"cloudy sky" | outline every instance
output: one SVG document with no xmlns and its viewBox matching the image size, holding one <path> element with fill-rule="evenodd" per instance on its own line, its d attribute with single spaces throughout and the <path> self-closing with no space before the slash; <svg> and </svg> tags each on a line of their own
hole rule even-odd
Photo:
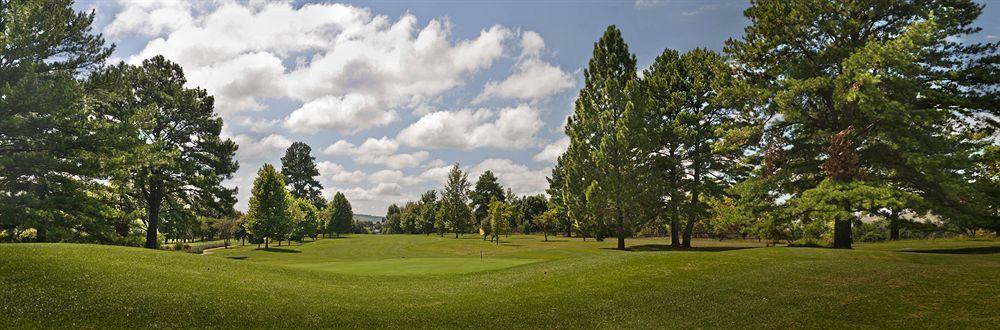
<svg viewBox="0 0 1000 330">
<path fill-rule="evenodd" d="M 595 42 L 609 24 L 618 25 L 643 69 L 666 47 L 683 51 L 698 47 L 721 50 L 724 40 L 739 36 L 747 22 L 741 15 L 747 3 L 740 1 L 709 1 L 525 2 L 393 1 L 348 3 L 195 1 L 106 1 L 78 0 L 78 10 L 97 10 L 97 30 L 117 46 L 113 61 L 136 63 L 159 53 L 183 66 L 190 85 L 205 88 L 216 97 L 216 109 L 225 121 L 224 135 L 238 142 L 241 168 L 227 184 L 239 188 L 238 209 L 245 210 L 255 173 L 263 163 L 279 164 L 285 148 L 294 141 L 304 141 L 313 147 L 326 197 L 344 191 L 357 213 L 383 215 L 388 204 L 417 198 L 421 192 L 441 187 L 449 166 L 458 162 L 474 179 L 488 168 L 518 194 L 542 194 L 553 162 L 568 143 L 561 130 L 582 82 L 582 74 Z M 976 38 L 996 40 L 1000 34 L 999 10 L 989 7 L 980 24 L 985 30 Z"/>
</svg>

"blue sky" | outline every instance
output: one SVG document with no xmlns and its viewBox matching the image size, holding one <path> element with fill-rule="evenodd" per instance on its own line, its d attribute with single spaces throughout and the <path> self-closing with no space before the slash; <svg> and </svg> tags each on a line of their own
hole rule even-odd
<svg viewBox="0 0 1000 330">
<path fill-rule="evenodd" d="M 311 144 L 327 197 L 342 190 L 352 202 L 356 213 L 383 215 L 388 204 L 415 199 L 425 190 L 441 188 L 447 168 L 456 162 L 469 172 L 471 181 L 488 168 L 518 194 L 542 194 L 554 158 L 566 145 L 562 127 L 582 82 L 582 71 L 590 56 L 593 44 L 610 23 L 618 26 L 643 69 L 666 47 L 684 51 L 699 47 L 720 50 L 725 39 L 739 37 L 748 21 L 741 15 L 748 3 L 741 1 L 509 1 L 415 1 L 345 2 L 111 1 L 82 0 L 75 5 L 80 10 L 97 10 L 97 30 L 117 46 L 113 60 L 135 63 L 159 53 L 184 66 L 191 86 L 203 87 L 216 96 L 216 108 L 225 121 L 224 135 L 240 143 L 240 170 L 226 185 L 240 188 L 238 209 L 245 209 L 255 173 L 264 162 L 279 164 L 285 148 L 295 140 Z M 972 39 L 995 42 L 1000 34 L 1000 5 L 989 3 L 979 25 L 985 30 Z"/>
</svg>

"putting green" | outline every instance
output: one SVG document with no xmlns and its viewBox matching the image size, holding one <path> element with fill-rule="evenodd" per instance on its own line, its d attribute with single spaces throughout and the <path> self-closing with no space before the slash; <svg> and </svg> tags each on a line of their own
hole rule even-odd
<svg viewBox="0 0 1000 330">
<path fill-rule="evenodd" d="M 399 258 L 364 261 L 347 261 L 289 264 L 288 267 L 304 269 L 327 271 L 343 274 L 362 275 L 430 275 L 463 274 L 507 268 L 537 262 L 545 259 L 509 258 L 456 258 L 444 257 L 442 258 Z"/>
</svg>

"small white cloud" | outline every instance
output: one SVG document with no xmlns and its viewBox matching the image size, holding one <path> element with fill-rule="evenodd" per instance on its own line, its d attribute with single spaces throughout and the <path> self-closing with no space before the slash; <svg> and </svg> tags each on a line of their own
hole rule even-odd
<svg viewBox="0 0 1000 330">
<path fill-rule="evenodd" d="M 694 16 L 708 11 L 712 11 L 720 6 L 717 4 L 707 4 L 699 7 L 694 10 L 682 12 L 681 15 L 686 16 Z"/>
<path fill-rule="evenodd" d="M 349 171 L 339 164 L 328 161 L 324 161 L 317 164 L 317 169 L 320 174 L 320 178 L 329 182 L 339 184 L 357 183 L 365 180 L 367 177 L 365 173 L 359 170 Z"/>
<path fill-rule="evenodd" d="M 184 1 L 163 0 L 143 1 L 130 1 L 118 0 L 118 4 L 123 7 L 114 18 L 114 20 L 105 27 L 104 32 L 112 36 L 135 34 L 150 36 L 155 36 L 171 32 L 192 23 L 193 19 L 191 3 Z"/>
<path fill-rule="evenodd" d="M 268 158 L 276 155 L 288 148 L 293 142 L 280 134 L 272 134 L 260 139 L 256 139 L 247 135 L 241 134 L 235 136 L 229 137 L 238 144 L 237 157 L 238 160 L 259 160 Z"/>
<path fill-rule="evenodd" d="M 541 35 L 534 31 L 526 31 L 522 33 L 521 38 L 520 45 L 522 49 L 521 57 L 526 57 L 528 56 L 537 57 L 541 56 L 542 52 L 545 48 L 545 44 L 544 40 Z"/>
<path fill-rule="evenodd" d="M 551 172 L 551 167 L 544 168 L 539 170 L 532 170 L 524 165 L 516 163 L 509 159 L 499 159 L 491 158 L 483 161 L 469 170 L 470 178 L 475 178 L 487 170 L 492 171 L 496 176 L 502 185 L 509 187 L 517 194 L 522 195 L 528 195 L 543 194 L 548 186 L 546 178 Z"/>
<path fill-rule="evenodd" d="M 542 151 L 533 156 L 533 160 L 541 162 L 555 163 L 558 159 L 566 150 L 569 146 L 570 142 L 568 137 L 564 137 L 545 146 Z"/>
<path fill-rule="evenodd" d="M 514 67 L 514 73 L 501 81 L 492 80 L 486 83 L 482 92 L 472 102 L 479 103 L 493 99 L 515 99 L 529 101 L 537 101 L 573 87 L 574 83 L 572 76 L 558 67 L 542 60 L 541 56 L 545 47 L 544 41 L 540 35 L 533 31 L 527 31 L 522 33 L 521 47 L 522 51 L 518 61 Z"/>
<path fill-rule="evenodd" d="M 468 149 L 487 147 L 503 149 L 514 149 L 530 147 L 535 144 L 535 135 L 543 125 L 536 110 L 527 105 L 521 105 L 516 107 L 503 109 L 496 111 L 486 109 L 472 110 L 466 109 L 455 111 L 441 111 L 428 114 L 401 131 L 396 139 L 406 145 L 414 147 Z"/>
<path fill-rule="evenodd" d="M 335 155 L 344 155 L 351 156 L 356 163 L 363 164 L 377 164 L 385 166 L 392 169 L 398 169 L 418 166 L 429 157 L 429 153 L 425 151 L 419 151 L 411 153 L 396 153 L 399 147 L 399 143 L 392 139 L 387 137 L 383 137 L 379 139 L 369 138 L 359 146 L 356 146 L 352 143 L 342 140 L 337 141 L 324 149 L 324 154 Z"/>
<path fill-rule="evenodd" d="M 324 130 L 333 130 L 341 133 L 348 134 L 372 127 L 385 125 L 393 121 L 396 117 L 395 112 L 386 110 L 374 100 L 357 94 L 349 94 L 343 97 L 337 96 L 327 96 L 307 103 L 290 114 L 286 120 L 284 126 L 296 132 L 314 133 Z"/>
<path fill-rule="evenodd" d="M 644 8 L 653 7 L 665 3 L 665 1 L 663 0 L 635 0 L 634 5 L 637 8 Z"/>
</svg>

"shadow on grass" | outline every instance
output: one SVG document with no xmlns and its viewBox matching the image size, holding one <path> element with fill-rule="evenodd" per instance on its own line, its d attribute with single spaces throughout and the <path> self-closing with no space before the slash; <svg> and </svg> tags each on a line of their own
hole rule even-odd
<svg viewBox="0 0 1000 330">
<path fill-rule="evenodd" d="M 562 239 L 556 240 L 558 239 L 550 239 L 546 241 L 545 240 L 541 241 L 544 243 L 549 242 L 568 242 L 568 240 Z"/>
<path fill-rule="evenodd" d="M 244 260 L 248 258 L 247 256 L 231 256 L 226 258 L 230 259 L 239 260 Z"/>
<path fill-rule="evenodd" d="M 627 246 L 626 251 L 637 252 L 656 252 L 671 251 L 694 252 L 719 252 L 735 250 L 750 249 L 757 247 L 724 247 L 720 246 L 710 247 L 694 247 L 686 248 L 674 247 L 668 244 L 647 244 L 645 245 L 639 245 L 628 247 Z M 602 248 L 609 250 L 618 250 L 615 248 Z"/>
<path fill-rule="evenodd" d="M 1000 246 L 992 246 L 988 247 L 975 247 L 965 248 L 943 249 L 936 249 L 914 250 L 905 250 L 901 252 L 923 253 L 942 254 L 993 254 L 1000 253 Z"/>
<path fill-rule="evenodd" d="M 259 248 L 254 250 L 257 250 L 270 252 L 283 253 L 301 253 L 301 251 L 283 248 Z"/>
</svg>

